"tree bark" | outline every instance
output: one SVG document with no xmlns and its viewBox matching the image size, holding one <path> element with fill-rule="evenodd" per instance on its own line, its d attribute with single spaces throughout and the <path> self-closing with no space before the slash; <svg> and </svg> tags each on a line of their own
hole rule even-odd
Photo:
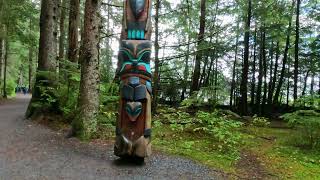
<svg viewBox="0 0 320 180">
<path fill-rule="evenodd" d="M 29 48 L 29 52 L 28 56 L 29 54 L 28 61 L 29 59 L 28 76 L 28 88 L 29 92 L 32 92 L 32 83 L 33 67 L 33 47 L 32 43 L 30 43 Z M 31 34 L 32 31 L 32 22 L 30 18 L 30 23 L 29 27 L 30 25 L 29 29 Z"/>
<path fill-rule="evenodd" d="M 36 81 L 33 90 L 33 95 L 29 106 L 26 114 L 27 118 L 32 116 L 37 109 L 39 111 L 51 109 L 53 112 L 57 110 L 56 104 L 50 104 L 50 107 L 45 107 L 43 106 L 36 109 L 33 105 L 34 102 L 45 104 L 49 103 L 45 100 L 48 98 L 41 90 L 40 86 L 47 88 L 53 86 L 55 80 L 55 76 L 57 52 L 57 27 L 57 23 L 59 0 L 42 0 L 41 6 L 40 23 L 40 38 L 39 43 L 38 66 L 37 71 L 39 72 L 36 76 Z M 44 76 L 44 71 L 46 73 Z M 53 94 L 50 95 L 53 96 Z"/>
<path fill-rule="evenodd" d="M 294 70 L 294 99 L 295 101 L 298 97 L 297 90 L 298 89 L 297 85 L 298 81 L 299 67 L 299 30 L 300 26 L 299 22 L 300 8 L 301 0 L 297 0 L 296 18 L 296 25 L 295 34 L 296 32 L 295 39 L 295 53 Z"/>
<path fill-rule="evenodd" d="M 241 81 L 240 90 L 241 95 L 239 107 L 240 113 L 243 115 L 247 115 L 248 111 L 247 104 L 247 85 L 248 81 L 249 59 L 249 46 L 250 30 L 251 16 L 252 12 L 251 11 L 252 1 L 250 0 L 248 0 L 248 6 L 247 17 L 246 21 L 245 26 L 244 49 L 244 56 L 242 73 L 242 77 Z"/>
<path fill-rule="evenodd" d="M 283 85 L 284 77 L 286 66 L 288 59 L 288 54 L 290 43 L 291 30 L 292 24 L 292 19 L 293 9 L 295 5 L 295 0 L 292 1 L 292 6 L 291 15 L 289 19 L 289 25 L 287 31 L 287 35 L 285 48 L 284 55 L 282 63 L 282 67 L 280 76 L 278 86 L 277 86 L 273 102 L 274 105 L 278 104 L 279 100 L 279 97 L 282 86 Z"/>
<path fill-rule="evenodd" d="M 266 49 L 266 38 L 265 25 L 263 28 L 263 40 L 262 44 L 263 44 L 262 48 L 263 56 L 263 80 L 264 78 L 263 83 L 264 81 L 263 90 L 264 91 L 263 94 L 261 109 L 262 107 L 261 112 L 262 113 L 264 113 L 265 106 L 267 98 L 267 85 L 268 87 L 267 78 L 267 66 Z"/>
<path fill-rule="evenodd" d="M 233 66 L 232 77 L 231 87 L 230 96 L 230 101 L 229 106 L 230 104 L 230 109 L 234 108 L 233 107 L 233 96 L 235 88 L 236 83 L 235 81 L 236 71 L 237 59 L 238 49 L 239 33 L 238 34 L 239 28 L 239 21 L 237 24 L 237 34 L 236 39 L 235 50 L 235 54 Z"/>
<path fill-rule="evenodd" d="M 278 40 L 276 47 L 276 57 L 275 61 L 274 72 L 273 76 L 272 81 L 271 89 L 269 89 L 268 104 L 272 104 L 273 102 L 272 103 L 274 91 L 276 84 L 278 73 L 278 67 L 279 53 L 280 55 L 279 48 L 279 42 Z"/>
<path fill-rule="evenodd" d="M 79 50 L 78 43 L 78 36 L 79 32 L 78 32 L 80 17 L 80 0 L 70 0 L 69 20 L 68 42 L 69 46 L 68 51 L 68 57 L 69 61 L 76 63 L 78 62 L 78 54 Z"/>
<path fill-rule="evenodd" d="M 201 45 L 203 44 L 204 38 L 205 29 L 206 23 L 206 0 L 201 0 L 200 3 L 201 15 L 200 16 L 200 24 L 198 38 L 198 43 L 197 45 L 199 52 L 197 52 L 196 57 L 195 64 L 192 81 L 192 85 L 190 91 L 192 95 L 193 90 L 194 91 L 198 91 L 199 89 L 200 70 L 201 66 L 201 62 L 203 54 L 203 51 L 199 49 L 201 49 Z"/>
<path fill-rule="evenodd" d="M 310 95 L 314 95 L 314 91 L 315 77 L 315 73 L 312 73 L 311 81 L 310 90 Z"/>
<path fill-rule="evenodd" d="M 274 53 L 273 55 L 274 47 L 274 43 L 272 39 L 270 50 L 269 53 L 270 60 L 269 73 L 268 93 L 267 98 L 267 102 L 270 106 L 271 102 L 268 100 L 273 99 L 269 97 L 273 97 L 272 96 L 271 92 L 272 93 L 271 89 L 272 89 L 273 72 L 273 61 Z"/>
<path fill-rule="evenodd" d="M 257 28 L 255 28 L 254 41 L 254 52 L 253 56 L 254 60 L 253 58 L 252 72 L 251 89 L 251 94 L 250 92 L 251 97 L 251 101 L 250 103 L 252 109 L 254 107 L 255 99 L 255 85 L 256 79 L 255 75 L 256 71 L 256 61 L 257 57 L 256 53 L 257 49 Z"/>
<path fill-rule="evenodd" d="M 60 71 L 63 67 L 61 60 L 62 61 L 64 60 L 65 44 L 65 24 L 66 12 L 66 8 L 67 0 L 62 0 L 62 4 L 60 16 L 60 22 L 59 28 L 60 32 L 59 41 L 59 69 Z"/>
<path fill-rule="evenodd" d="M 3 38 L 0 38 L 0 85 L 2 85 L 3 79 L 2 74 L 3 76 L 3 53 L 4 55 L 3 51 L 4 52 L 3 46 L 3 44 L 4 46 L 3 41 L 4 43 Z M 3 91 L 2 91 L 0 87 L 0 96 L 1 96 Z"/>
<path fill-rule="evenodd" d="M 159 71 L 159 33 L 159 18 L 160 4 L 160 0 L 156 0 L 155 3 L 155 24 L 155 67 L 153 79 L 154 81 L 153 94 L 152 109 L 153 113 L 156 113 L 157 109 L 158 101 L 158 93 L 160 80 Z"/>
<path fill-rule="evenodd" d="M 185 98 L 185 96 L 187 89 L 188 84 L 189 70 L 189 61 L 190 45 L 190 40 L 191 42 L 190 34 L 187 35 L 188 40 L 187 49 L 187 55 L 185 57 L 184 75 L 184 81 L 183 88 L 181 96 L 181 100 L 182 102 Z M 187 22 L 187 26 L 188 32 L 189 34 L 191 24 L 190 13 L 190 9 L 189 0 L 186 0 L 187 6 L 187 11 L 186 18 L 188 18 Z"/>
<path fill-rule="evenodd" d="M 91 137 L 96 130 L 97 126 L 97 116 L 99 112 L 99 81 L 100 81 L 98 57 L 99 27 L 100 22 L 99 17 L 100 0 L 86 0 L 85 4 L 84 29 L 84 33 L 81 57 L 81 72 L 80 91 L 79 102 L 78 100 L 79 116 L 73 121 L 73 130 L 76 135 L 86 139 Z"/>
<path fill-rule="evenodd" d="M 319 74 L 318 81 L 318 89 L 319 87 L 318 91 L 318 95 L 320 95 L 320 76 Z"/>
<path fill-rule="evenodd" d="M 263 68 L 264 50 L 264 43 L 263 41 L 264 37 L 263 29 L 261 29 L 260 32 L 260 44 L 259 61 L 259 68 L 258 83 L 256 97 L 256 107 L 255 111 L 259 113 L 260 115 L 261 111 L 261 98 L 262 88 L 264 72 Z"/>
<path fill-rule="evenodd" d="M 9 43 L 8 36 L 5 41 L 5 49 L 4 64 L 4 72 L 3 87 L 3 98 L 7 98 L 7 92 L 6 88 L 7 80 L 7 69 L 8 61 Z"/>
<path fill-rule="evenodd" d="M 32 92 L 32 83 L 33 67 L 33 49 L 30 45 L 29 50 L 29 60 L 28 75 L 28 81 L 29 87 L 28 85 L 29 92 Z"/>
<path fill-rule="evenodd" d="M 306 93 L 307 84 L 307 80 L 311 71 L 309 70 L 311 69 L 309 69 L 306 74 L 304 81 L 303 92 L 302 90 L 302 95 L 303 97 Z"/>
</svg>

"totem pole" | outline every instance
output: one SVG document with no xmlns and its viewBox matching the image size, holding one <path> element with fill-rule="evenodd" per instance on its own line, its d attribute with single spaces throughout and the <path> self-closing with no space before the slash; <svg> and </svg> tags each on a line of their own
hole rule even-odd
<svg viewBox="0 0 320 180">
<path fill-rule="evenodd" d="M 116 127 L 116 140 L 114 148 L 114 154 L 120 157 L 125 157 L 129 156 L 143 158 L 151 155 L 151 97 L 152 91 L 151 80 L 152 76 L 150 67 L 151 43 L 150 39 L 151 35 L 151 0 L 125 0 L 124 5 L 123 27 L 121 36 L 120 47 L 118 58 L 119 62 L 118 65 L 117 76 L 120 80 L 120 97 L 119 114 Z"/>
</svg>

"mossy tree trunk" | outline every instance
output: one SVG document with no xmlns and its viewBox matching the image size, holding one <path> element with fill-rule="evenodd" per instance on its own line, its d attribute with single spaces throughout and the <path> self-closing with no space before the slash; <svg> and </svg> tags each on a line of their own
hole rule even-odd
<svg viewBox="0 0 320 180">
<path fill-rule="evenodd" d="M 53 99 L 52 87 L 53 87 L 56 76 L 55 72 L 57 56 L 57 21 L 59 12 L 59 0 L 42 0 L 41 4 L 40 25 L 39 55 L 38 58 L 38 65 L 35 84 L 34 87 L 32 99 L 27 111 L 26 116 L 28 118 L 38 113 L 54 112 L 57 110 L 56 103 L 52 102 L 51 104 L 48 99 Z"/>
<path fill-rule="evenodd" d="M 98 14 L 100 6 L 100 0 L 86 0 L 85 6 L 84 33 L 83 41 L 80 60 L 81 64 L 81 72 L 80 91 L 80 95 L 78 104 L 79 112 L 79 116 L 74 120 L 73 125 L 73 131 L 75 135 L 87 140 L 89 138 L 96 132 L 97 122 L 97 116 L 99 112 L 99 83 L 100 79 L 99 70 L 98 51 L 99 35 L 99 29 L 100 19 Z"/>
</svg>

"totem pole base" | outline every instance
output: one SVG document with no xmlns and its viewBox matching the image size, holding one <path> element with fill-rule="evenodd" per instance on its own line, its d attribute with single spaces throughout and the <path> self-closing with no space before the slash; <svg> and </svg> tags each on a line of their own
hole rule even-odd
<svg viewBox="0 0 320 180">
<path fill-rule="evenodd" d="M 119 157 L 137 157 L 142 158 L 149 157 L 151 154 L 151 143 L 150 138 L 146 138 L 143 136 L 142 136 L 134 142 L 132 142 L 122 135 L 118 135 L 116 138 L 116 142 L 114 148 L 114 154 Z"/>
</svg>

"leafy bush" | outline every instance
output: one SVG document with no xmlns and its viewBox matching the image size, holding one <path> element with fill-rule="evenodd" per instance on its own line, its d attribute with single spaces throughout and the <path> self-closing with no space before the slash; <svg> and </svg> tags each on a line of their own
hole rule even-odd
<svg viewBox="0 0 320 180">
<path fill-rule="evenodd" d="M 307 96 L 303 96 L 299 98 L 295 101 L 294 106 L 298 108 L 308 108 L 316 110 L 320 110 L 320 96 L 318 95 L 309 95 Z"/>
<path fill-rule="evenodd" d="M 169 114 L 163 114 L 163 118 L 164 116 L 170 124 L 170 128 L 174 131 L 182 131 L 191 126 L 193 122 L 193 118 L 189 115 L 191 114 L 185 112 L 176 110 L 176 112 Z"/>
<path fill-rule="evenodd" d="M 8 80 L 6 86 L 6 91 L 8 96 L 14 96 L 15 95 L 15 91 L 16 83 L 12 80 Z"/>
<path fill-rule="evenodd" d="M 198 93 L 197 91 L 193 93 L 189 98 L 184 100 L 181 102 L 181 106 L 188 108 L 193 107 L 198 107 L 204 105 L 205 105 L 204 98 L 200 96 L 199 95 L 199 91 Z"/>
<path fill-rule="evenodd" d="M 116 113 L 114 112 L 102 112 L 104 113 L 99 116 L 98 117 L 98 124 L 101 126 L 115 126 L 116 122 Z"/>
<path fill-rule="evenodd" d="M 289 126 L 290 126 L 297 129 L 301 134 L 301 138 L 296 138 L 297 142 L 300 145 L 306 145 L 312 148 L 319 147 L 320 147 L 320 114 L 313 110 L 300 110 L 292 113 L 289 113 L 285 114 L 281 117 L 285 119 L 284 120 L 288 121 Z"/>
<path fill-rule="evenodd" d="M 241 141 L 241 133 L 237 130 L 240 126 L 241 128 L 242 123 L 232 120 L 228 119 L 223 116 L 218 116 L 216 111 L 212 113 L 202 112 L 201 111 L 196 114 L 197 119 L 198 127 L 194 129 L 195 132 L 200 131 L 202 131 L 209 134 L 213 136 L 212 140 L 218 142 L 218 149 L 221 151 L 228 151 L 235 152 L 237 151 L 237 147 Z"/>
<path fill-rule="evenodd" d="M 264 117 L 259 117 L 255 115 L 253 117 L 253 122 L 252 120 L 251 125 L 258 127 L 268 127 L 270 124 L 269 119 Z"/>
</svg>

